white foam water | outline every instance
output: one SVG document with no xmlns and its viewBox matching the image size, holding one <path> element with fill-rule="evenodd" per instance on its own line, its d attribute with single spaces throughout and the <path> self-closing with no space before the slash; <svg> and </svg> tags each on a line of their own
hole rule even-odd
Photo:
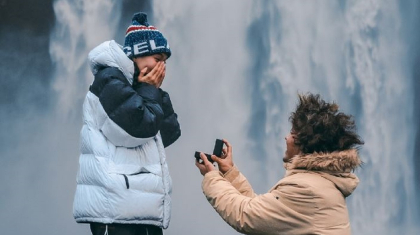
<svg viewBox="0 0 420 235">
<path fill-rule="evenodd" d="M 94 80 L 87 64 L 87 53 L 102 41 L 114 39 L 121 14 L 121 1 L 109 0 L 55 0 L 53 5 L 56 18 L 56 24 L 51 34 L 50 47 L 50 54 L 55 66 L 54 73 L 54 89 L 59 94 L 57 103 L 59 116 L 69 119 L 77 118 L 80 113 L 76 113 L 75 111 L 84 97 L 90 84 Z"/>
</svg>

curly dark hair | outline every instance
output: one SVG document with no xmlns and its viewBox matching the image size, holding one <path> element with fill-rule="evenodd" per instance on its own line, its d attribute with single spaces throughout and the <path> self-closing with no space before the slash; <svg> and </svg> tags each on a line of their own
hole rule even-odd
<svg viewBox="0 0 420 235">
<path fill-rule="evenodd" d="M 295 111 L 291 113 L 289 120 L 292 125 L 292 133 L 295 134 L 295 144 L 298 145 L 303 154 L 308 154 L 316 152 L 329 152 L 347 150 L 347 149 L 356 148 L 364 143 L 356 133 L 356 128 L 353 116 L 338 112 L 339 106 L 335 103 L 328 103 L 321 99 L 319 94 L 314 95 L 309 93 L 305 95 L 299 94 L 299 103 Z"/>
</svg>

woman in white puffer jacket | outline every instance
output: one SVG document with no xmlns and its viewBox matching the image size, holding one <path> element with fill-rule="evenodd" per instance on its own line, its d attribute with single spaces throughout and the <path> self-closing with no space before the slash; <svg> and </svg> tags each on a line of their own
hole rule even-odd
<svg viewBox="0 0 420 235">
<path fill-rule="evenodd" d="M 143 12 L 134 15 L 132 24 L 127 31 L 124 49 L 114 41 L 104 42 L 89 53 L 89 60 L 95 79 L 88 92 L 83 107 L 83 116 L 84 122 L 81 132 L 81 153 L 79 162 L 80 166 L 77 178 L 77 187 L 74 202 L 74 217 L 78 223 L 91 223 L 92 234 L 121 234 L 117 231 L 129 230 L 134 232 L 128 234 L 153 234 L 162 234 L 162 228 L 168 228 L 170 217 L 170 208 L 171 180 L 168 170 L 164 148 L 176 141 L 182 133 L 168 93 L 159 88 L 165 76 L 165 61 L 171 54 L 167 41 L 157 29 L 148 25 L 146 16 Z"/>
</svg>

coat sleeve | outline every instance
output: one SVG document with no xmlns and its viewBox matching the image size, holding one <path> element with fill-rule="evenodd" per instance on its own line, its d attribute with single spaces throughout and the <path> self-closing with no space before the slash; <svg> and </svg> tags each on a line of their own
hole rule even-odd
<svg viewBox="0 0 420 235">
<path fill-rule="evenodd" d="M 291 184 L 282 186 L 268 193 L 251 197 L 245 196 L 230 182 L 226 179 L 217 171 L 212 171 L 205 175 L 202 185 L 203 191 L 208 201 L 224 220 L 237 231 L 246 234 L 288 234 L 297 227 L 308 228 L 310 223 L 310 215 L 314 213 L 313 198 L 307 189 Z M 298 205 L 301 203 L 300 207 L 305 209 L 303 214 L 292 205 L 296 204 Z M 308 230 L 301 234 L 307 234 Z M 288 203 L 293 200 L 292 204 Z"/>
<path fill-rule="evenodd" d="M 174 111 L 171 100 L 168 93 L 160 89 L 160 91 L 162 99 L 162 107 L 164 115 L 163 118 L 161 126 L 160 132 L 164 146 L 165 147 L 167 147 L 173 143 L 180 137 L 181 133 L 180 125 L 178 121 L 178 117 L 176 113 Z"/>
<path fill-rule="evenodd" d="M 257 196 L 254 192 L 251 185 L 250 185 L 248 181 L 242 173 L 237 169 L 237 168 L 235 164 L 230 170 L 223 175 L 224 178 L 232 184 L 232 186 L 236 188 L 242 195 L 253 198 Z"/>
<path fill-rule="evenodd" d="M 140 145 L 154 137 L 160 129 L 163 117 L 162 102 L 162 98 L 158 89 L 152 85 L 145 83 L 139 83 L 132 87 L 122 73 L 117 68 L 104 68 L 95 75 L 95 79 L 89 90 L 97 96 L 107 116 L 107 118 L 100 128 L 102 132 L 111 142 L 117 146 L 134 147 Z"/>
</svg>

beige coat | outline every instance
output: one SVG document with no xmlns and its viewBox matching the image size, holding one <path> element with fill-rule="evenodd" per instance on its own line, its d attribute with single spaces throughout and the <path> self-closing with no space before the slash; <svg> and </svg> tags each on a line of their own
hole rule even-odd
<svg viewBox="0 0 420 235">
<path fill-rule="evenodd" d="M 235 166 L 224 175 L 217 171 L 208 172 L 205 176 L 202 185 L 203 191 L 210 203 L 226 222 L 239 232 L 247 234 L 284 234 L 288 235 L 299 234 L 326 234 L 343 235 L 350 234 L 350 223 L 345 198 L 351 194 L 358 185 L 359 180 L 351 171 L 362 164 L 355 149 L 345 151 L 326 154 L 314 154 L 294 157 L 291 163 L 285 164 L 287 171 L 285 177 L 281 180 L 266 194 L 256 195 L 245 177 L 241 174 Z"/>
</svg>

